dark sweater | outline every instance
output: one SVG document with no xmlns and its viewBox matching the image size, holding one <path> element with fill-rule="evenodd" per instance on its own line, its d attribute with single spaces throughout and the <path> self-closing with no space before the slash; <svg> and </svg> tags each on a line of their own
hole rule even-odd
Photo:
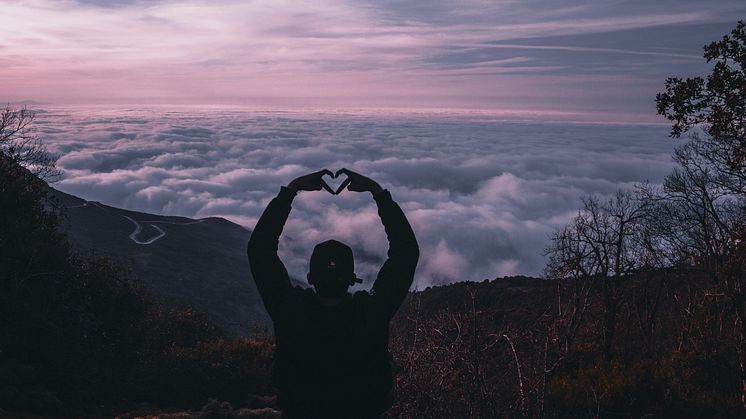
<svg viewBox="0 0 746 419">
<path fill-rule="evenodd" d="M 280 193 L 269 204 L 257 223 L 248 245 L 248 255 L 253 276 L 266 308 L 274 322 L 276 344 L 275 377 L 280 404 L 288 417 L 362 417 L 380 414 L 390 407 L 392 399 L 392 377 L 388 347 L 388 323 L 403 301 L 412 283 L 419 255 L 418 245 L 413 232 L 403 212 L 387 190 L 375 194 L 374 198 L 389 241 L 388 259 L 384 263 L 370 292 L 360 291 L 346 297 L 336 306 L 322 306 L 314 290 L 291 285 L 287 271 L 277 254 L 279 237 L 290 212 L 295 192 L 282 186 Z"/>
</svg>

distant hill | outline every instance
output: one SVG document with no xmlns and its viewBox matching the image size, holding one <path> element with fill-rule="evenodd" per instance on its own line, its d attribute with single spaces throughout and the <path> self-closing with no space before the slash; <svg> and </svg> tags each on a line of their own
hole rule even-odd
<svg viewBox="0 0 746 419">
<path fill-rule="evenodd" d="M 230 334 L 250 335 L 255 327 L 267 327 L 271 325 L 252 278 L 245 250 L 251 231 L 222 218 L 213 217 L 196 220 L 184 217 L 162 216 L 121 209 L 82 199 L 59 191 L 52 191 L 67 212 L 66 230 L 70 241 L 78 252 L 94 252 L 100 255 L 107 255 L 129 267 L 136 276 L 141 279 L 157 298 L 167 305 L 189 305 L 206 313 Z"/>
<path fill-rule="evenodd" d="M 46 105 L 50 104 L 47 102 L 32 100 L 19 100 L 21 101 L 16 101 L 4 102 L 9 106 L 36 106 Z"/>
<path fill-rule="evenodd" d="M 493 312 L 496 321 L 530 324 L 549 310 L 554 301 L 556 290 L 556 282 L 538 278 L 522 276 L 507 276 L 479 282 L 466 281 L 446 285 L 430 287 L 410 295 L 401 311 L 419 310 L 422 316 L 431 317 L 444 310 L 459 312 L 468 312 L 472 310 Z"/>
</svg>

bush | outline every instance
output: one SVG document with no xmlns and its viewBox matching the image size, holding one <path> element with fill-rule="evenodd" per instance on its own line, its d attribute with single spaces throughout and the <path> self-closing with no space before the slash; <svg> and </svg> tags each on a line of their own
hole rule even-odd
<svg viewBox="0 0 746 419">
<path fill-rule="evenodd" d="M 594 363 L 571 368 L 558 374 L 551 382 L 549 403 L 556 412 L 573 413 L 572 417 L 643 417 L 653 415 L 657 417 L 693 418 L 706 417 L 738 417 L 740 413 L 737 395 L 731 391 L 738 378 L 736 366 L 723 356 L 702 360 L 701 354 L 674 352 L 659 360 L 637 360 L 627 364 L 618 360 L 608 362 L 600 359 Z"/>
</svg>

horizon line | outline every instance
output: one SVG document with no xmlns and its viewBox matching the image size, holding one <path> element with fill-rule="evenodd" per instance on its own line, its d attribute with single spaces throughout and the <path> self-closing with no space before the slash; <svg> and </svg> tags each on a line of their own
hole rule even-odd
<svg viewBox="0 0 746 419">
<path fill-rule="evenodd" d="M 101 109 L 139 106 L 144 109 L 153 108 L 201 108 L 206 111 L 224 109 L 276 112 L 314 112 L 335 114 L 346 113 L 377 113 L 391 116 L 404 115 L 417 116 L 463 116 L 504 118 L 498 121 L 515 122 L 565 123 L 584 124 L 665 126 L 671 124 L 660 116 L 643 113 L 600 111 L 565 111 L 549 109 L 517 108 L 512 109 L 481 106 L 415 106 L 358 104 L 353 106 L 345 105 L 285 103 L 260 104 L 217 101 L 204 102 L 190 101 L 181 101 L 175 102 L 166 100 L 150 101 L 45 101 L 30 99 L 0 101 L 7 106 L 43 107 L 62 108 L 96 108 Z"/>
</svg>

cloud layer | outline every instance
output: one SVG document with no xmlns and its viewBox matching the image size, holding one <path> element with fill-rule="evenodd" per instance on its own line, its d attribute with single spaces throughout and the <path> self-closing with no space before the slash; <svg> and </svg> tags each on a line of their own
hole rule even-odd
<svg viewBox="0 0 746 419">
<path fill-rule="evenodd" d="M 581 195 L 592 193 L 608 194 L 642 180 L 657 182 L 669 171 L 671 145 L 665 125 L 593 124 L 515 120 L 478 113 L 400 113 L 367 111 L 263 111 L 247 109 L 170 107 L 166 108 L 81 108 L 51 109 L 37 118 L 37 131 L 60 157 L 59 164 L 66 177 L 54 186 L 83 198 L 133 210 L 192 217 L 222 216 L 251 229 L 269 200 L 294 177 L 323 168 L 352 168 L 377 180 L 392 193 L 408 215 L 419 240 L 422 254 L 417 276 L 417 286 L 518 274 L 539 275 L 544 267 L 542 252 L 549 234 L 567 221 L 577 210 Z M 298 194 L 280 246 L 283 259 L 294 276 L 304 278 L 313 244 L 333 237 L 354 247 L 359 277 L 373 280 L 387 250 L 385 236 L 370 195 L 346 191 L 336 197 L 323 192 Z"/>
</svg>

